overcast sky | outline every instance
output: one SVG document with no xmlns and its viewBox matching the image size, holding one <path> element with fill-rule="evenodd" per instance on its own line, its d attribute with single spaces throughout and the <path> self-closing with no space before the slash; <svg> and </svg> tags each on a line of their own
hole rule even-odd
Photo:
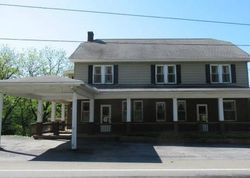
<svg viewBox="0 0 250 178">
<path fill-rule="evenodd" d="M 19 38 L 63 39 L 70 40 L 86 40 L 87 31 L 94 31 L 96 38 L 213 38 L 230 41 L 236 44 L 250 44 L 250 26 L 243 26 L 190 22 L 170 20 L 115 16 L 109 15 L 84 13 L 31 9 L 0 6 L 0 37 Z M 250 0 L 1 0 L 0 3 L 4 3 L 28 5 L 56 7 L 90 10 L 140 14 L 189 18 L 193 18 L 223 21 L 232 21 L 246 23 L 250 23 Z M 69 56 L 79 44 L 75 43 L 24 42 L 8 41 L 0 41 L 0 44 L 7 44 L 13 48 L 20 49 L 30 47 L 41 48 L 45 46 L 50 46 L 56 48 L 63 48 Z M 245 50 L 250 53 L 250 47 L 241 47 Z"/>
</svg>

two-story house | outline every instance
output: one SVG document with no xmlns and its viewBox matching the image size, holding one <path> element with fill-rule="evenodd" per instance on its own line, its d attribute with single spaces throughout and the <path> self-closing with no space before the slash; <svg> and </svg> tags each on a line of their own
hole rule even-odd
<svg viewBox="0 0 250 178">
<path fill-rule="evenodd" d="M 68 71 L 69 78 L 53 76 L 28 77 L 20 79 L 4 80 L 0 81 L 0 134 L 1 132 L 1 121 L 3 110 L 3 94 L 24 97 L 38 100 L 36 130 L 37 136 L 44 130 L 43 107 L 43 101 L 51 101 L 51 115 L 50 119 L 52 128 L 56 125 L 56 103 L 62 103 L 61 123 L 65 122 L 65 104 L 68 104 L 68 124 L 72 123 L 71 149 L 77 149 L 77 138 L 84 134 L 126 134 L 142 132 L 172 132 L 195 131 L 212 132 L 237 131 L 250 131 L 249 105 L 248 100 L 250 94 L 247 63 L 250 59 L 249 55 L 232 43 L 213 39 L 98 39 L 94 39 L 94 32 L 88 32 L 88 41 L 82 43 L 69 58 L 74 64 L 74 72 Z"/>
<path fill-rule="evenodd" d="M 77 99 L 77 128 L 79 137 L 82 133 L 107 133 L 107 132 L 119 134 L 139 132 L 180 131 L 213 131 L 236 130 L 250 130 L 250 120 L 248 114 L 248 87 L 249 89 L 247 63 L 250 58 L 248 54 L 233 44 L 229 42 L 212 39 L 102 39 L 94 39 L 94 32 L 88 32 L 88 41 L 81 43 L 74 53 L 70 56 L 70 60 L 74 63 L 74 75 L 75 79 L 81 80 L 90 87 L 95 89 L 97 92 L 90 100 L 80 95 Z"/>
</svg>

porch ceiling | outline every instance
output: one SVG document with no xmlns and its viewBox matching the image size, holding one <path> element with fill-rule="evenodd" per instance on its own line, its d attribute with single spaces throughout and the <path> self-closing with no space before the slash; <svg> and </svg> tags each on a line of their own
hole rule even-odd
<svg viewBox="0 0 250 178">
<path fill-rule="evenodd" d="M 0 81 L 0 92 L 3 93 L 13 96 L 17 96 L 34 99 L 41 99 L 51 101 L 71 101 L 73 93 L 75 92 L 80 95 L 87 98 L 92 97 L 95 92 L 96 92 L 95 89 L 90 87 L 80 80 L 77 80 L 64 77 L 54 76 L 42 76 L 40 77 L 29 77 L 20 79 L 16 79 L 4 80 Z"/>
</svg>

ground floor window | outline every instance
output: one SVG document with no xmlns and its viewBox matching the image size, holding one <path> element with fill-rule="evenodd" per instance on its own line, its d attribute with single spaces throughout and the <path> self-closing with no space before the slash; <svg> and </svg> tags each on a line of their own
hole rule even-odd
<svg viewBox="0 0 250 178">
<path fill-rule="evenodd" d="M 236 105 L 234 100 L 225 100 L 223 101 L 224 115 L 224 120 L 227 121 L 232 121 L 236 120 Z"/>
<path fill-rule="evenodd" d="M 126 122 L 127 114 L 127 101 L 125 100 L 123 101 L 122 102 L 122 122 Z"/>
<path fill-rule="evenodd" d="M 90 106 L 89 101 L 82 101 L 81 104 L 81 117 L 80 121 L 83 122 L 89 122 L 90 112 Z"/>
<path fill-rule="evenodd" d="M 159 121 L 164 121 L 166 118 L 166 109 L 165 102 L 156 102 L 156 120 Z"/>
<path fill-rule="evenodd" d="M 133 101 L 133 116 L 134 122 L 142 122 L 143 120 L 143 101 L 141 100 L 137 100 Z"/>
<path fill-rule="evenodd" d="M 179 100 L 177 101 L 178 107 L 178 120 L 181 121 L 185 121 L 186 119 L 186 101 L 184 100 Z"/>
</svg>

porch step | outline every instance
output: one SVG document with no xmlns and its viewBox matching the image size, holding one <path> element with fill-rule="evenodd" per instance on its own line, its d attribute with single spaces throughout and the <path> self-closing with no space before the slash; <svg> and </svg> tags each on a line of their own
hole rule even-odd
<svg viewBox="0 0 250 178">
<path fill-rule="evenodd" d="M 72 132 L 70 131 L 59 131 L 59 134 L 67 134 L 71 135 Z"/>
</svg>

